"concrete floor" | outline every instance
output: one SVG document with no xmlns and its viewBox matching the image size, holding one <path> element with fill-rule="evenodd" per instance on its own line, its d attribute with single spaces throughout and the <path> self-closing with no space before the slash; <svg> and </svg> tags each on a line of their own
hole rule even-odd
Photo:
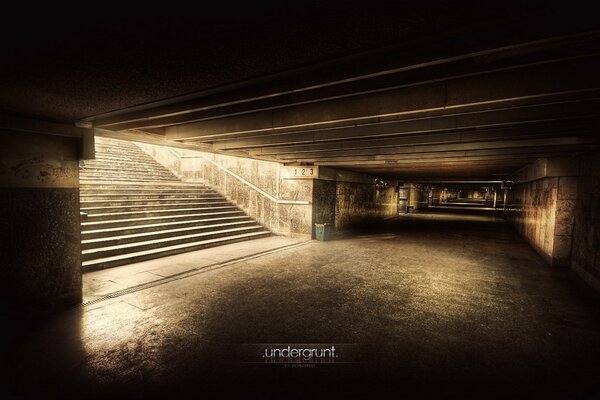
<svg viewBox="0 0 600 400">
<path fill-rule="evenodd" d="M 197 398 L 229 394 L 242 398 L 365 397 L 390 392 L 397 398 L 407 397 L 544 398 L 594 398 L 600 395 L 600 300 L 568 271 L 551 269 L 498 218 L 438 213 L 434 214 L 411 214 L 325 242 L 313 242 L 198 273 L 60 313 L 20 340 L 11 353 L 8 375 L 13 393 L 87 397 L 182 397 Z M 311 343 L 337 345 L 339 358 L 333 364 L 302 364 L 298 367 L 260 362 L 264 343 Z"/>
<path fill-rule="evenodd" d="M 87 273 L 83 274 L 83 302 L 85 303 L 98 300 L 141 285 L 156 284 L 175 277 L 186 277 L 199 271 L 222 266 L 227 263 L 242 259 L 256 256 L 288 247 L 302 244 L 304 241 L 280 236 L 269 236 L 269 237 L 225 245 L 131 264 Z"/>
</svg>

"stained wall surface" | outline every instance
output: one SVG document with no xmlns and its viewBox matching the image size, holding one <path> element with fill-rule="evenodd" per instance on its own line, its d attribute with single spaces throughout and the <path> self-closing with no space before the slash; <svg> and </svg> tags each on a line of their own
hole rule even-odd
<svg viewBox="0 0 600 400">
<path fill-rule="evenodd" d="M 510 206 L 507 215 L 508 219 L 525 239 L 536 249 L 549 264 L 556 266 L 568 267 L 571 263 L 572 249 L 575 244 L 573 236 L 576 225 L 575 216 L 580 213 L 585 207 L 578 199 L 583 193 L 578 188 L 585 172 L 579 157 L 572 158 L 540 159 L 521 171 L 519 178 L 525 180 L 532 180 L 518 184 L 509 190 L 509 200 Z M 579 223 L 586 224 L 581 216 Z"/>
<path fill-rule="evenodd" d="M 554 243 L 555 239 L 554 235 L 556 219 L 558 184 L 558 178 L 546 178 L 514 186 L 509 193 L 511 206 L 511 212 L 507 215 L 508 219 L 516 229 L 543 258 L 550 264 L 552 264 L 554 251 Z"/>
<path fill-rule="evenodd" d="M 214 163 L 204 161 L 201 165 L 203 181 L 235 203 L 249 215 L 267 228 L 276 233 L 298 238 L 310 238 L 312 233 L 312 180 L 306 180 L 286 179 L 280 172 L 280 164 L 236 157 L 209 154 L 203 154 Z M 258 188 L 270 196 L 270 198 L 213 164 L 217 164 Z M 288 200 L 293 203 L 279 203 L 272 198 L 280 200 Z M 185 172 L 183 176 L 195 176 L 193 172 Z M 308 204 L 294 204 L 296 200 L 310 203 Z"/>
<path fill-rule="evenodd" d="M 577 187 L 577 199 L 573 200 L 576 206 L 572 220 L 573 237 L 571 255 L 571 266 L 577 272 L 591 285 L 600 291 L 600 169 L 600 152 L 596 151 L 581 157 L 580 166 L 580 174 Z"/>
<path fill-rule="evenodd" d="M 313 202 L 312 206 L 313 216 L 313 238 L 315 237 L 314 228 L 315 230 L 314 224 L 318 224 L 329 223 L 335 229 L 336 213 L 336 190 L 337 182 L 328 180 L 319 180 L 313 180 Z"/>
<path fill-rule="evenodd" d="M 42 312 L 79 302 L 82 294 L 80 248 L 79 182 L 78 160 L 82 139 L 20 132 L 4 132 L 0 133 L 0 263 L 0 281 L 3 306 L 11 307 L 11 311 L 37 311 Z"/>
<path fill-rule="evenodd" d="M 360 223 L 364 221 L 371 221 L 391 217 L 397 215 L 398 209 L 398 194 L 394 186 L 381 187 L 368 183 L 342 182 L 337 182 L 336 189 L 336 197 L 335 226 L 336 230 L 343 229 L 355 223 Z"/>
</svg>

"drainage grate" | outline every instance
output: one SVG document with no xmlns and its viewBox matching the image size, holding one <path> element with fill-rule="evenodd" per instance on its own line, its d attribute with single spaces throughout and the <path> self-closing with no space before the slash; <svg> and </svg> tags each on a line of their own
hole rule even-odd
<svg viewBox="0 0 600 400">
<path fill-rule="evenodd" d="M 181 272 L 159 279 L 107 294 L 98 298 L 86 301 L 81 303 L 80 306 L 87 306 L 132 293 L 161 285 L 177 280 L 186 278 L 201 273 L 220 268 L 240 262 L 249 260 L 284 250 L 302 246 L 311 242 L 309 241 L 287 245 L 246 256 L 235 258 L 225 262 L 212 264 L 198 268 L 193 268 L 189 270 Z"/>
</svg>

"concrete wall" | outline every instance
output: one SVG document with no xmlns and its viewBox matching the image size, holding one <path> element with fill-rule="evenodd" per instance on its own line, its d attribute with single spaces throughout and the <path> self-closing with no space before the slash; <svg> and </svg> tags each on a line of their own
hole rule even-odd
<svg viewBox="0 0 600 400">
<path fill-rule="evenodd" d="M 424 189 L 419 186 L 410 183 L 409 205 L 413 211 L 426 210 L 428 207 L 428 197 L 429 191 Z"/>
<path fill-rule="evenodd" d="M 337 182 L 336 189 L 335 229 L 340 230 L 352 225 L 352 224 L 381 219 L 397 215 L 398 209 L 398 194 L 394 186 L 380 187 L 370 183 L 341 182 Z"/>
<path fill-rule="evenodd" d="M 82 139 L 3 130 L 0 135 L 0 292 L 2 307 L 10 308 L 10 312 L 43 312 L 80 302 L 82 295 L 80 241 L 79 192 L 79 177 L 78 160 L 81 150 Z"/>
<path fill-rule="evenodd" d="M 313 181 L 313 202 L 312 207 L 313 233 L 312 237 L 315 238 L 314 228 L 314 224 L 330 223 L 335 229 L 336 223 L 336 204 L 337 182 L 330 180 L 322 180 L 318 179 Z"/>
<path fill-rule="evenodd" d="M 398 212 L 398 195 L 397 188 L 398 182 L 394 180 L 384 179 L 367 174 L 363 174 L 329 167 L 320 167 L 319 179 L 314 181 L 313 196 L 315 222 L 329 222 L 334 224 L 335 230 L 341 230 L 357 223 L 371 222 L 384 218 L 395 216 Z"/>
<path fill-rule="evenodd" d="M 179 177 L 183 179 L 182 161 L 178 152 L 183 152 L 184 150 L 177 149 L 177 152 L 169 147 L 136 142 L 135 144 L 148 154 L 175 174 Z"/>
<path fill-rule="evenodd" d="M 249 215 L 271 231 L 291 237 L 310 238 L 312 234 L 312 212 L 311 205 L 293 204 L 279 204 L 269 199 L 210 163 L 204 162 L 202 168 L 202 177 L 205 183 L 221 193 L 235 203 Z M 209 154 L 204 155 L 277 199 L 286 200 L 312 201 L 312 180 L 286 179 L 280 175 L 280 164 L 236 157 Z"/>
<path fill-rule="evenodd" d="M 550 159 L 541 159 L 530 165 L 517 174 L 517 184 L 509 192 L 509 208 L 507 218 L 521 234 L 542 256 L 552 266 L 570 267 L 589 284 L 600 292 L 600 151 L 597 150 L 579 157 Z"/>
<path fill-rule="evenodd" d="M 511 210 L 507 215 L 508 220 L 516 229 L 536 250 L 549 264 L 553 264 L 554 244 L 555 240 L 554 236 L 556 219 L 558 184 L 558 178 L 546 178 L 515 186 L 509 193 L 509 200 L 512 205 Z"/>
<path fill-rule="evenodd" d="M 575 201 L 575 209 L 573 215 L 573 236 L 571 256 L 571 266 L 579 275 L 600 292 L 600 150 L 580 157 L 580 174 L 577 186 L 577 197 Z"/>
<path fill-rule="evenodd" d="M 519 172 L 516 179 L 517 183 L 509 192 L 509 210 L 506 218 L 515 226 L 518 231 L 540 254 L 550 264 L 556 266 L 569 266 L 571 261 L 571 253 L 574 224 L 574 216 L 576 211 L 577 187 L 579 171 L 579 158 L 558 158 L 554 159 L 540 159 Z"/>
</svg>

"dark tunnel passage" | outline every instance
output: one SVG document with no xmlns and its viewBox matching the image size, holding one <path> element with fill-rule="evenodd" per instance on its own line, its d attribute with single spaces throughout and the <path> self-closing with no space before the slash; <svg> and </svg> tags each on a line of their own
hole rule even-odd
<svg viewBox="0 0 600 400">
<path fill-rule="evenodd" d="M 13 7 L 0 26 L 0 302 L 0 398 L 384 398 L 541 398 L 600 398 L 600 20 L 591 5 L 534 1 L 372 2 L 349 1 L 203 4 L 196 10 L 167 5 L 156 10 L 101 7 L 76 18 L 56 5 L 20 11 Z"/>
</svg>

